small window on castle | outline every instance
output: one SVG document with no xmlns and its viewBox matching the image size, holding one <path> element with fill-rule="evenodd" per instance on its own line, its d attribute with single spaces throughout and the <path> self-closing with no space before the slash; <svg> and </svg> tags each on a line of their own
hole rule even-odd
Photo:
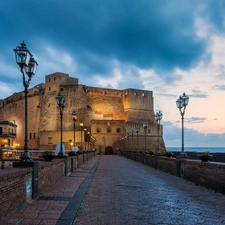
<svg viewBox="0 0 225 225">
<path fill-rule="evenodd" d="M 65 89 L 61 88 L 60 87 L 60 91 L 63 91 Z"/>
<path fill-rule="evenodd" d="M 52 144 L 52 137 L 48 137 L 48 144 Z"/>
<path fill-rule="evenodd" d="M 87 105 L 87 110 L 92 110 L 91 106 L 89 105 Z"/>
<path fill-rule="evenodd" d="M 36 133 L 33 133 L 33 139 L 37 138 L 36 137 Z"/>
<path fill-rule="evenodd" d="M 56 77 L 54 77 L 54 82 L 56 79 Z"/>
<path fill-rule="evenodd" d="M 151 129 L 148 129 L 148 134 L 150 134 L 151 133 Z"/>
<path fill-rule="evenodd" d="M 119 133 L 120 133 L 121 129 L 120 128 L 116 128 L 116 132 Z"/>
<path fill-rule="evenodd" d="M 111 129 L 109 128 L 107 128 L 107 133 L 110 133 L 111 131 Z"/>
<path fill-rule="evenodd" d="M 32 134 L 31 132 L 29 136 L 30 138 L 31 140 L 32 138 Z"/>
<path fill-rule="evenodd" d="M 96 133 L 100 133 L 101 131 L 100 127 L 99 129 L 98 127 L 96 130 Z"/>
<path fill-rule="evenodd" d="M 51 82 L 51 78 L 49 78 L 49 82 Z"/>
<path fill-rule="evenodd" d="M 49 87 L 49 91 L 51 91 L 51 87 Z"/>
</svg>

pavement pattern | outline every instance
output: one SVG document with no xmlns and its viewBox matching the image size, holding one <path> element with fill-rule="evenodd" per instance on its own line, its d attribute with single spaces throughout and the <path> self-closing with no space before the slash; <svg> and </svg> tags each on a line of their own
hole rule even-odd
<svg viewBox="0 0 225 225">
<path fill-rule="evenodd" d="M 66 225 L 220 225 L 225 224 L 225 196 L 192 183 L 142 164 L 120 156 L 114 155 L 97 155 L 84 164 L 74 172 L 68 176 L 63 178 L 53 187 L 40 196 L 38 200 L 36 200 L 19 210 L 4 223 L 4 225 L 20 224 L 33 225 L 31 224 Z"/>
</svg>

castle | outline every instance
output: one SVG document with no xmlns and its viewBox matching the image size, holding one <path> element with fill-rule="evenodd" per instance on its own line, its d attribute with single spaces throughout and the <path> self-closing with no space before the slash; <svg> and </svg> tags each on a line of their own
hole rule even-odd
<svg viewBox="0 0 225 225">
<path fill-rule="evenodd" d="M 163 127 L 156 122 L 153 106 L 153 95 L 152 91 L 140 90 L 130 88 L 123 90 L 93 87 L 84 85 L 78 83 L 78 79 L 70 76 L 64 73 L 56 72 L 45 76 L 45 82 L 35 86 L 29 89 L 28 100 L 28 127 L 29 149 L 54 150 L 56 146 L 60 142 L 61 124 L 59 107 L 56 102 L 56 97 L 59 92 L 65 96 L 66 104 L 63 113 L 62 134 L 63 132 L 62 140 L 67 150 L 71 149 L 71 145 L 73 145 L 75 135 L 75 145 L 87 150 L 91 148 L 95 148 L 99 154 L 115 154 L 119 149 L 157 151 L 158 147 L 162 151 L 166 150 L 163 139 Z M 17 149 L 23 149 L 24 145 L 24 92 L 18 92 L 4 99 L 0 100 L 0 146 L 12 146 Z M 72 113 L 75 109 L 77 116 L 76 127 L 72 118 Z M 146 129 L 142 125 L 148 122 Z M 80 125 L 81 121 L 84 125 L 83 129 Z"/>
</svg>

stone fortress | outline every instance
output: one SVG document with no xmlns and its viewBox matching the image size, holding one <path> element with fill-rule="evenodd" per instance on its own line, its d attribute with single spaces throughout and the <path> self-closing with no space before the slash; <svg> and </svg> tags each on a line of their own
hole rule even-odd
<svg viewBox="0 0 225 225">
<path fill-rule="evenodd" d="M 60 141 L 61 128 L 60 123 L 60 113 L 59 108 L 56 102 L 56 97 L 59 91 L 63 94 L 66 100 L 66 104 L 63 114 L 63 142 L 67 150 L 70 150 L 74 140 L 74 122 L 72 118 L 72 113 L 75 109 L 78 118 L 77 118 L 75 130 L 75 144 L 87 150 L 95 148 L 98 154 L 116 154 L 118 150 L 138 150 L 157 151 L 159 142 L 160 151 L 164 152 L 165 148 L 163 137 L 163 129 L 162 125 L 158 125 L 155 119 L 155 114 L 153 104 L 153 92 L 144 90 L 130 89 L 130 88 L 123 90 L 93 87 L 84 85 L 78 83 L 78 79 L 70 76 L 64 73 L 56 72 L 45 77 L 45 82 L 35 86 L 29 89 L 28 98 L 28 128 L 29 150 L 55 150 L 56 146 Z M 24 92 L 22 91 L 0 100 L 0 146 L 12 146 L 17 149 L 24 149 Z M 147 120 L 148 126 L 145 133 L 143 125 Z M 86 132 L 80 126 L 81 121 L 87 130 Z M 140 129 L 138 133 L 135 131 L 138 126 Z"/>
</svg>

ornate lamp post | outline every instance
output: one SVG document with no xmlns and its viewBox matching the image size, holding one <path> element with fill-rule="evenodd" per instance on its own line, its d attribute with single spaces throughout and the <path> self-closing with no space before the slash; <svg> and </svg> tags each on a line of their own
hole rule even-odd
<svg viewBox="0 0 225 225">
<path fill-rule="evenodd" d="M 28 142 L 28 105 L 27 101 L 28 89 L 32 76 L 35 75 L 37 66 L 38 65 L 37 63 L 30 52 L 26 47 L 26 45 L 23 40 L 23 43 L 15 49 L 14 50 L 17 64 L 19 65 L 22 76 L 24 89 L 25 97 L 25 128 L 24 147 L 24 153 L 20 156 L 21 161 L 33 161 L 29 151 Z M 28 78 L 26 81 L 25 72 L 28 77 Z"/>
<path fill-rule="evenodd" d="M 91 132 L 87 131 L 87 137 L 88 149 L 86 150 L 90 150 L 90 133 Z"/>
<path fill-rule="evenodd" d="M 62 139 L 62 127 L 63 115 L 63 111 L 65 106 L 66 100 L 63 95 L 59 92 L 57 96 L 56 97 L 56 101 L 58 105 L 60 110 L 60 115 L 61 127 L 61 131 L 60 146 L 60 153 L 59 151 L 58 156 L 62 156 L 65 154 L 63 154 Z"/>
<path fill-rule="evenodd" d="M 140 128 L 138 127 L 136 127 L 137 140 L 137 152 L 139 150 L 138 147 L 138 135 Z"/>
<path fill-rule="evenodd" d="M 87 134 L 87 128 L 85 126 L 83 130 L 84 130 L 84 138 L 85 150 L 86 152 L 86 148 Z"/>
<path fill-rule="evenodd" d="M 182 96 L 180 96 L 176 102 L 177 107 L 179 110 L 181 115 L 182 123 L 182 148 L 181 148 L 182 150 L 180 154 L 180 157 L 187 157 L 187 155 L 184 151 L 184 117 L 186 106 L 188 105 L 189 99 L 189 95 L 188 97 L 185 93 L 185 91 Z"/>
<path fill-rule="evenodd" d="M 146 134 L 148 126 L 148 121 L 147 121 L 143 123 L 143 126 L 145 134 L 145 153 L 146 151 Z"/>
<path fill-rule="evenodd" d="M 130 149 L 129 142 L 129 138 L 130 134 L 128 133 L 127 132 L 127 137 L 128 143 L 127 148 L 128 152 Z"/>
<path fill-rule="evenodd" d="M 160 147 L 159 137 L 160 123 L 161 120 L 163 115 L 161 111 L 158 111 L 155 115 L 155 120 L 157 121 L 157 125 L 158 137 L 158 146 L 157 155 L 160 155 L 161 154 Z"/>
<path fill-rule="evenodd" d="M 72 144 L 73 144 L 71 139 L 69 139 L 69 140 L 70 150 L 72 146 Z"/>
<path fill-rule="evenodd" d="M 124 147 L 126 153 L 127 150 L 127 135 L 125 135 L 124 140 Z"/>
<path fill-rule="evenodd" d="M 81 133 L 81 152 L 82 150 L 82 136 L 83 126 L 84 126 L 83 122 L 80 123 Z"/>
<path fill-rule="evenodd" d="M 131 133 L 132 137 L 132 146 L 133 146 L 135 146 L 133 144 L 133 138 L 134 132 L 133 129 Z M 132 148 L 132 152 L 134 149 L 134 147 Z"/>
<path fill-rule="evenodd" d="M 73 111 L 72 114 L 72 118 L 74 122 L 74 148 L 75 146 L 75 131 L 76 127 L 77 115 L 75 111 Z"/>
</svg>

